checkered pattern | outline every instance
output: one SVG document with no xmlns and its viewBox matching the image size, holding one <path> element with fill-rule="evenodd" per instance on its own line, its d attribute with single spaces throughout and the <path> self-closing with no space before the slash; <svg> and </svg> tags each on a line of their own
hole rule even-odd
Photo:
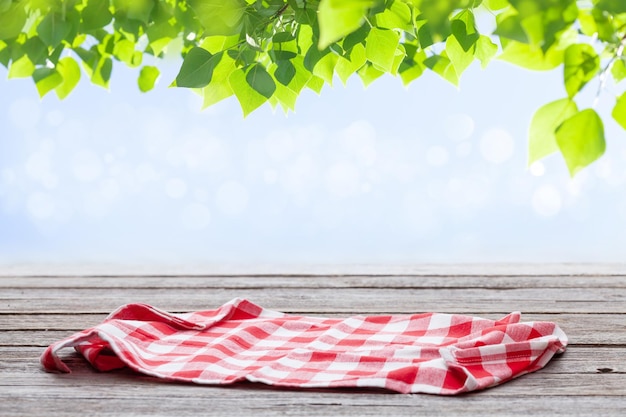
<svg viewBox="0 0 626 417">
<path fill-rule="evenodd" d="M 520 313 L 513 313 L 497 321 L 461 315 L 435 314 L 356 316 L 344 319 L 296 316 L 265 309 L 244 299 L 235 299 L 217 309 L 176 315 L 142 304 L 132 304 L 121 307 L 100 324 L 47 347 L 40 360 L 47 371 L 70 371 L 57 355 L 64 347 L 75 347 L 97 370 L 106 371 L 126 366 L 138 372 L 167 380 L 193 382 L 201 384 L 226 384 L 244 380 L 289 387 L 376 387 L 406 393 L 454 394 L 490 387 L 541 368 L 557 353 L 564 352 L 568 338 L 555 323 L 547 322 L 520 322 Z"/>
</svg>

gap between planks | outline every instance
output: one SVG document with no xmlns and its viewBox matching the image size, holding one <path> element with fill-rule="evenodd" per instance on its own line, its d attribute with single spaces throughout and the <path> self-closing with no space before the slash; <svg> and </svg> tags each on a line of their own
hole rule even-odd
<svg viewBox="0 0 626 417">
<path fill-rule="evenodd" d="M 163 277 L 184 275 L 215 276 L 227 275 L 232 276 L 252 275 L 263 276 L 319 276 L 336 277 L 360 275 L 394 276 L 399 275 L 428 276 L 454 275 L 463 276 L 473 275 L 486 276 L 499 276 L 550 275 L 565 276 L 626 275 L 626 263 L 476 263 L 454 264 L 449 263 L 433 264 L 301 264 L 224 264 L 161 264 L 155 262 L 148 264 L 87 263 L 77 264 L 51 263 L 0 264 L 0 276 L 61 276 L 65 275 L 82 276 L 159 276 Z"/>
<path fill-rule="evenodd" d="M 183 289 L 187 288 L 202 289 L 218 288 L 223 289 L 261 289 L 284 288 L 314 289 L 325 288 L 341 288 L 364 289 L 374 288 L 397 289 L 461 289 L 472 288 L 495 289 L 515 289 L 532 287 L 539 288 L 626 288 L 626 279 L 618 279 L 614 276 L 563 277 L 559 276 L 493 276 L 489 277 L 477 276 L 394 276 L 387 277 L 355 275 L 351 277 L 321 277 L 317 276 L 297 277 L 274 276 L 270 277 L 216 276 L 193 277 L 187 276 L 163 277 L 146 276 L 142 277 L 95 277 L 91 276 L 77 277 L 0 277 L 0 288 L 11 289 L 52 289 L 73 288 L 91 289 L 114 288 L 137 289 L 158 289 L 162 288 Z"/>
</svg>

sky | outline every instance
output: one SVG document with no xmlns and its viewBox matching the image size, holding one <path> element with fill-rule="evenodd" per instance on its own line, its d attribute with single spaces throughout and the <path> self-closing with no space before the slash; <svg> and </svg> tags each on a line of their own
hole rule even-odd
<svg viewBox="0 0 626 417">
<path fill-rule="evenodd" d="M 560 70 L 537 74 L 494 60 L 485 71 L 475 62 L 462 77 L 460 89 L 428 72 L 407 88 L 391 76 L 381 78 L 365 89 L 358 79 L 324 88 L 320 96 L 306 90 L 298 101 L 295 113 L 285 114 L 266 105 L 244 119 L 237 102 L 232 98 L 202 111 L 200 98 L 188 89 L 167 88 L 177 71 L 178 62 L 167 61 L 155 90 L 144 94 L 136 87 L 136 71 L 116 65 L 109 91 L 83 80 L 69 97 L 61 102 L 52 94 L 40 100 L 31 79 L 7 80 L 6 69 L 0 75 L 0 263 L 44 262 L 211 263 L 405 263 L 623 261 L 626 247 L 626 133 L 609 118 L 615 87 L 608 86 L 596 107 L 606 120 L 607 154 L 572 180 L 559 154 L 527 167 L 527 130 L 533 112 L 542 105 L 565 96 Z M 598 85 L 589 85 L 578 101 L 581 108 L 592 106 Z"/>
</svg>

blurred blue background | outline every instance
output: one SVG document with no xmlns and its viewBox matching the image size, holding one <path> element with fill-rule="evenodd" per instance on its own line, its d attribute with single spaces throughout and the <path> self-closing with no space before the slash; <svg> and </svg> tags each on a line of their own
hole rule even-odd
<svg viewBox="0 0 626 417">
<path fill-rule="evenodd" d="M 63 102 L 51 94 L 40 101 L 31 80 L 6 80 L 6 70 L 0 72 L 0 262 L 69 261 L 157 262 L 363 262 L 624 261 L 626 238 L 626 133 L 607 117 L 607 155 L 571 180 L 561 156 L 555 155 L 527 168 L 527 129 L 533 112 L 541 105 L 565 96 L 560 71 L 533 73 L 496 61 L 483 72 L 475 63 L 462 78 L 459 90 L 429 72 L 406 90 L 398 79 L 384 77 L 365 90 L 358 79 L 323 90 L 321 96 L 307 90 L 298 101 L 296 112 L 285 115 L 266 106 L 244 119 L 234 98 L 202 111 L 200 98 L 189 90 L 166 88 L 177 72 L 177 62 L 167 62 L 155 91 L 142 95 L 136 86 L 136 71 L 115 66 L 110 92 L 85 81 Z M 608 86 L 599 103 L 599 112 L 608 117 L 614 98 L 614 86 Z M 598 86 L 590 84 L 578 101 L 581 108 L 592 106 Z"/>
</svg>

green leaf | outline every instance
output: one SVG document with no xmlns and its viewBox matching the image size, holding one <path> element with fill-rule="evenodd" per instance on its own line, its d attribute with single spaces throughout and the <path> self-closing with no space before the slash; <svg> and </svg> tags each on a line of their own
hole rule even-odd
<svg viewBox="0 0 626 417">
<path fill-rule="evenodd" d="M 612 112 L 612 116 L 617 123 L 623 128 L 626 129 L 626 93 L 623 93 L 617 100 Z"/>
<path fill-rule="evenodd" d="M 371 83 L 383 75 L 384 75 L 384 72 L 378 69 L 370 63 L 367 63 L 357 72 L 363 83 L 365 87 L 369 86 Z"/>
<path fill-rule="evenodd" d="M 286 60 L 290 60 L 296 57 L 300 52 L 298 45 L 295 39 L 290 33 L 286 32 L 280 32 L 273 36 L 272 41 L 273 42 L 272 47 L 268 52 L 270 56 L 273 61 Z"/>
<path fill-rule="evenodd" d="M 413 66 L 404 71 L 400 70 L 400 76 L 402 80 L 404 86 L 408 86 L 411 82 L 418 78 L 422 75 L 424 71 L 424 67 L 420 66 Z"/>
<path fill-rule="evenodd" d="M 622 0 L 599 0 L 596 5 L 596 8 L 614 15 L 622 13 L 626 13 L 626 3 Z"/>
<path fill-rule="evenodd" d="M 25 0 L 12 3 L 5 11 L 0 12 L 0 40 L 3 40 L 13 38 L 20 34 L 25 25 L 27 19 L 27 15 L 25 7 Z"/>
<path fill-rule="evenodd" d="M 19 78 L 30 77 L 33 73 L 35 71 L 35 67 L 26 54 L 16 60 L 12 62 L 9 68 L 8 77 L 10 79 L 15 78 Z"/>
<path fill-rule="evenodd" d="M 66 36 L 68 36 L 72 28 L 71 23 L 65 21 L 60 13 L 51 13 L 46 15 L 37 28 L 37 32 L 41 40 L 47 45 L 54 48 L 59 45 Z"/>
<path fill-rule="evenodd" d="M 604 154 L 606 146 L 604 134 L 604 129 L 602 121 L 598 114 L 592 109 L 586 109 L 577 113 L 563 122 L 558 128 L 556 132 L 556 137 L 557 143 L 565 160 L 572 178 L 579 171 L 595 161 Z"/>
<path fill-rule="evenodd" d="M 1 64 L 6 67 L 7 69 L 11 60 L 11 48 L 10 48 L 2 41 L 0 41 L 0 64 Z"/>
<path fill-rule="evenodd" d="M 503 13 L 503 15 L 507 15 L 514 14 L 508 18 L 516 20 L 528 38 L 527 42 L 540 47 L 545 51 L 551 47 L 555 43 L 565 30 L 569 28 L 578 18 L 578 9 L 576 0 L 563 0 L 559 1 L 547 0 L 509 0 L 517 13 L 513 14 L 513 9 Z M 522 42 L 524 40 L 514 37 L 512 38 Z"/>
<path fill-rule="evenodd" d="M 213 105 L 225 99 L 234 95 L 234 93 L 229 83 L 228 79 L 218 81 L 214 81 L 207 86 L 202 89 L 203 104 L 202 107 L 203 109 Z"/>
<path fill-rule="evenodd" d="M 416 17 L 420 21 L 426 21 L 419 30 L 418 35 L 422 49 L 434 43 L 443 42 L 451 34 L 450 22 L 449 18 L 452 13 L 461 6 L 461 0 L 420 0 L 416 5 L 421 13 Z"/>
<path fill-rule="evenodd" d="M 595 35 L 598 31 L 598 27 L 594 18 L 592 14 L 587 11 L 582 10 L 579 12 L 578 19 L 582 33 L 590 37 Z"/>
<path fill-rule="evenodd" d="M 337 56 L 328 48 L 320 51 L 315 45 L 311 45 L 304 58 L 303 62 L 306 69 L 316 76 L 321 78 L 327 83 L 332 84 L 335 65 L 337 64 Z"/>
<path fill-rule="evenodd" d="M 221 53 L 213 55 L 209 52 L 199 47 L 194 47 L 186 55 L 180 70 L 176 78 L 176 84 L 178 87 L 201 88 L 209 84 L 211 81 L 215 67 L 219 62 L 222 56 Z"/>
<path fill-rule="evenodd" d="M 336 54 L 332 53 L 328 53 L 323 56 L 314 66 L 312 72 L 316 76 L 322 78 L 325 82 L 331 85 L 333 80 L 334 70 L 339 58 Z"/>
<path fill-rule="evenodd" d="M 473 12 L 470 10 L 464 10 L 455 16 L 451 23 L 451 29 L 452 33 L 465 52 L 469 52 L 476 44 L 480 36 L 475 26 L 475 18 Z"/>
<path fill-rule="evenodd" d="M 298 23 L 309 27 L 317 24 L 317 10 L 312 7 L 307 7 L 309 4 L 302 0 L 289 0 L 291 4 L 295 11 L 295 21 Z"/>
<path fill-rule="evenodd" d="M 557 49 L 554 46 L 544 53 L 540 47 L 519 42 L 514 41 L 510 41 L 503 47 L 503 51 L 497 58 L 527 69 L 542 71 L 554 69 L 563 63 L 563 51 Z"/>
<path fill-rule="evenodd" d="M 94 46 L 98 53 L 103 56 L 108 56 L 113 54 L 115 46 L 116 39 L 114 34 L 107 33 L 106 31 L 99 31 L 97 36 L 101 36 L 99 44 Z"/>
<path fill-rule="evenodd" d="M 614 25 L 614 19 L 610 14 L 605 12 L 601 10 L 596 7 L 592 9 L 592 16 L 595 23 L 597 36 L 599 40 L 607 42 L 613 42 L 619 41 L 619 37 L 615 35 L 617 29 Z"/>
<path fill-rule="evenodd" d="M 320 94 L 322 89 L 323 89 L 324 84 L 324 80 L 322 78 L 312 75 L 306 84 L 307 85 L 305 86 L 314 91 L 318 94 Z"/>
<path fill-rule="evenodd" d="M 247 47 L 247 44 L 243 44 L 236 49 L 235 48 L 227 50 L 227 54 L 231 57 L 236 61 L 237 66 L 242 67 L 247 67 L 257 62 L 258 56 L 258 52 L 251 48 Z"/>
<path fill-rule="evenodd" d="M 141 92 L 147 92 L 153 89 L 156 82 L 160 74 L 159 70 L 153 66 L 144 66 L 141 70 L 138 79 L 138 86 Z"/>
<path fill-rule="evenodd" d="M 255 64 L 247 71 L 246 76 L 246 80 L 249 85 L 256 91 L 264 97 L 269 98 L 273 95 L 276 89 L 276 84 L 271 76 L 261 64 Z"/>
<path fill-rule="evenodd" d="M 89 0 L 86 7 L 82 10 L 82 29 L 86 31 L 90 31 L 101 28 L 109 24 L 113 17 L 109 9 L 110 0 Z"/>
<path fill-rule="evenodd" d="M 46 63 L 46 59 L 48 56 L 48 49 L 44 43 L 37 37 L 32 37 L 27 40 L 24 44 L 22 48 L 29 58 L 32 63 L 36 65 L 42 65 Z"/>
<path fill-rule="evenodd" d="M 406 55 L 399 68 L 400 76 L 405 86 L 421 76 L 425 68 L 423 63 L 426 58 L 426 53 L 422 50 L 417 48 L 415 45 L 405 44 Z"/>
<path fill-rule="evenodd" d="M 146 31 L 146 34 L 150 42 L 149 47 L 153 50 L 154 55 L 159 56 L 165 50 L 172 40 L 178 36 L 179 32 L 179 28 L 170 21 L 160 21 L 155 24 L 149 26 Z"/>
<path fill-rule="evenodd" d="M 202 89 L 203 101 L 203 109 L 233 95 L 234 93 L 230 85 L 229 80 L 230 76 L 237 68 L 234 61 L 228 55 L 224 55 L 223 57 L 216 66 L 213 72 L 213 77 L 210 83 Z"/>
<path fill-rule="evenodd" d="M 315 45 L 311 44 L 309 48 L 304 57 L 304 64 L 307 69 L 312 72 L 316 64 L 325 56 L 331 52 L 330 47 L 323 50 L 319 50 Z"/>
<path fill-rule="evenodd" d="M 565 52 L 564 59 L 564 80 L 566 91 L 570 97 L 574 97 L 598 72 L 600 68 L 600 59 L 591 45 L 587 44 L 576 44 L 568 47 Z"/>
<path fill-rule="evenodd" d="M 216 54 L 225 50 L 233 47 L 238 44 L 239 40 L 239 36 L 207 36 L 202 42 L 200 46 L 208 51 L 212 54 Z"/>
<path fill-rule="evenodd" d="M 369 61 L 385 72 L 391 72 L 395 57 L 396 50 L 398 46 L 400 38 L 399 34 L 392 30 L 373 28 L 372 27 L 366 41 L 366 56 Z"/>
<path fill-rule="evenodd" d="M 396 50 L 395 52 L 394 59 L 391 70 L 389 73 L 394 76 L 398 75 L 398 72 L 399 68 L 403 61 L 406 55 L 406 52 L 404 47 L 401 43 Z"/>
<path fill-rule="evenodd" d="M 79 47 L 74 49 L 74 51 L 81 59 L 83 63 L 84 68 L 90 78 L 92 77 L 94 69 L 98 62 L 99 58 L 99 54 L 91 50 L 87 50 L 81 47 Z"/>
<path fill-rule="evenodd" d="M 153 9 L 155 4 L 153 0 L 113 0 L 113 4 L 116 10 L 122 12 L 127 18 L 132 19 L 139 20 L 145 23 L 149 23 L 150 15 Z"/>
<path fill-rule="evenodd" d="M 79 81 L 81 76 L 80 68 L 77 62 L 71 57 L 66 57 L 59 60 L 55 68 L 62 77 L 63 79 L 62 83 L 55 88 L 56 93 L 60 100 L 68 96 L 71 91 L 75 88 Z"/>
<path fill-rule="evenodd" d="M 295 38 L 293 34 L 289 32 L 276 32 L 272 37 L 272 42 L 277 43 L 289 43 L 295 40 Z"/>
<path fill-rule="evenodd" d="M 375 0 L 321 0 L 318 9 L 318 16 L 320 31 L 320 35 L 318 45 L 318 49 L 324 49 L 334 42 L 359 29 L 363 23 L 368 10 L 375 4 Z"/>
<path fill-rule="evenodd" d="M 528 42 L 538 46 L 543 46 L 548 40 L 548 34 L 544 32 L 546 28 L 544 26 L 543 17 L 541 13 L 533 13 L 533 14 L 524 18 L 520 20 L 521 26 L 526 34 L 528 39 Z M 551 39 L 550 42 L 554 42 L 554 39 Z"/>
<path fill-rule="evenodd" d="M 282 60 L 277 62 L 277 67 L 275 71 L 274 70 L 274 75 L 277 81 L 285 86 L 289 85 L 296 73 L 295 67 L 291 61 L 287 60 Z"/>
<path fill-rule="evenodd" d="M 556 139 L 555 131 L 564 121 L 579 112 L 575 102 L 568 98 L 564 98 L 547 104 L 538 109 L 535 113 L 530 124 L 528 148 L 529 153 L 528 164 L 529 166 L 546 156 L 551 154 L 559 149 Z"/>
<path fill-rule="evenodd" d="M 307 86 L 312 78 L 317 78 L 306 68 L 304 64 L 304 59 L 300 56 L 298 56 L 291 61 L 294 66 L 296 70 L 295 75 L 287 87 L 298 94 Z M 322 88 L 323 86 L 323 79 L 322 81 Z"/>
<path fill-rule="evenodd" d="M 179 31 L 178 27 L 170 20 L 165 21 L 158 21 L 154 24 L 149 26 L 146 30 L 146 34 L 151 44 L 152 44 L 162 39 L 170 40 L 178 35 Z"/>
<path fill-rule="evenodd" d="M 430 26 L 431 26 L 429 22 L 425 21 L 418 30 L 418 38 L 419 44 L 422 49 L 425 49 L 435 44 L 435 40 L 433 39 L 433 35 Z"/>
<path fill-rule="evenodd" d="M 297 30 L 297 41 L 298 47 L 300 51 L 307 51 L 307 55 L 310 52 L 314 43 L 313 40 L 314 35 L 312 26 L 300 25 Z M 318 50 L 318 48 L 314 48 L 312 49 Z"/>
<path fill-rule="evenodd" d="M 36 85 L 40 98 L 44 97 L 48 92 L 54 89 L 63 83 L 63 78 L 55 69 L 47 68 L 39 68 L 34 71 L 32 75 Z"/>
<path fill-rule="evenodd" d="M 509 6 L 510 5 L 508 1 L 506 0 L 483 0 L 483 4 L 489 9 L 493 11 L 495 11 L 500 10 Z"/>
<path fill-rule="evenodd" d="M 474 59 L 474 51 L 470 49 L 471 50 L 466 51 L 462 46 L 455 36 L 450 36 L 446 41 L 446 53 L 451 62 L 454 67 L 456 73 L 459 78 L 461 74 L 470 66 Z"/>
<path fill-rule="evenodd" d="M 517 14 L 510 14 L 504 13 L 497 16 L 497 27 L 494 34 L 501 37 L 527 44 L 529 41 L 527 33 L 522 25 L 520 16 Z"/>
<path fill-rule="evenodd" d="M 134 43 L 127 39 L 121 39 L 114 45 L 113 55 L 128 66 L 132 68 L 141 65 L 143 55 L 140 51 L 136 51 Z"/>
<path fill-rule="evenodd" d="M 295 92 L 281 84 L 276 84 L 276 90 L 274 96 L 285 112 L 286 114 L 289 110 L 293 111 L 295 110 L 295 106 L 298 96 Z"/>
<path fill-rule="evenodd" d="M 350 51 L 354 47 L 359 44 L 364 44 L 365 41 L 370 31 L 370 27 L 367 23 L 362 25 L 359 29 L 346 36 L 342 43 L 342 46 L 345 51 Z"/>
<path fill-rule="evenodd" d="M 298 54 L 297 52 L 288 51 L 277 49 L 273 49 L 268 52 L 273 62 L 282 61 L 287 61 L 292 59 L 296 57 Z"/>
<path fill-rule="evenodd" d="M 107 57 L 100 57 L 97 63 L 93 69 L 93 72 L 91 76 L 91 81 L 95 84 L 103 87 L 108 89 L 110 79 L 112 71 L 112 62 L 111 58 Z"/>
<path fill-rule="evenodd" d="M 47 58 L 46 58 L 42 59 L 42 63 L 44 60 L 45 59 L 46 65 L 50 64 L 55 65 L 59 62 L 60 56 L 65 49 L 65 45 L 60 45 L 48 54 Z"/>
<path fill-rule="evenodd" d="M 459 80 L 458 76 L 452 63 L 448 57 L 443 54 L 441 55 L 435 55 L 431 56 L 424 60 L 424 65 L 436 73 L 449 82 L 458 87 Z"/>
<path fill-rule="evenodd" d="M 616 83 L 618 83 L 623 80 L 626 76 L 626 66 L 623 58 L 621 58 L 616 60 L 613 64 L 611 68 L 611 72 L 614 79 Z"/>
<path fill-rule="evenodd" d="M 394 1 L 382 12 L 375 15 L 377 28 L 412 30 L 412 12 L 409 5 L 401 1 Z"/>
<path fill-rule="evenodd" d="M 360 69 L 365 64 L 367 60 L 365 51 L 365 47 L 361 44 L 357 44 L 352 49 L 348 57 L 340 57 L 336 63 L 335 70 L 342 81 L 345 84 L 350 76 Z"/>
<path fill-rule="evenodd" d="M 87 38 L 87 35 L 83 33 L 84 34 L 78 34 L 72 41 L 71 47 L 73 48 L 77 48 L 84 43 Z"/>
<path fill-rule="evenodd" d="M 190 0 L 189 3 L 191 7 L 195 12 L 198 19 L 204 28 L 206 35 L 226 35 L 224 36 L 239 34 L 242 27 L 246 4 L 245 0 Z"/>
<path fill-rule="evenodd" d="M 478 40 L 476 44 L 475 56 L 481 63 L 483 70 L 495 56 L 498 51 L 498 46 L 487 36 L 481 35 Z"/>
<path fill-rule="evenodd" d="M 229 83 L 234 93 L 238 100 L 243 111 L 244 118 L 267 101 L 267 97 L 261 94 L 251 87 L 247 80 L 246 72 L 242 69 L 238 69 L 229 75 Z"/>
</svg>

